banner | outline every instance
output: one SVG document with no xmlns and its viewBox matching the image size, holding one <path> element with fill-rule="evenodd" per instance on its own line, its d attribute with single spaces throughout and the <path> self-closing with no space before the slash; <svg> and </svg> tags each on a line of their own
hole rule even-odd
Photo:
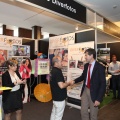
<svg viewBox="0 0 120 120">
<path fill-rule="evenodd" d="M 32 70 L 32 75 L 34 72 L 35 76 L 42 75 L 49 74 L 50 70 L 50 66 L 49 59 L 41 59 L 37 58 L 39 59 L 35 59 L 35 70 L 36 71 Z"/>
<path fill-rule="evenodd" d="M 67 81 L 76 79 L 77 78 L 80 76 L 81 76 L 82 73 L 84 68 L 84 63 L 85 65 L 86 61 L 84 57 L 84 53 L 86 49 L 90 48 L 94 48 L 94 41 L 90 42 L 88 42 L 80 43 L 72 45 L 69 45 L 68 48 L 68 70 Z M 78 84 L 80 83 L 76 84 L 73 87 L 72 85 L 72 89 L 69 89 L 68 87 L 68 97 L 77 98 L 75 99 L 80 99 L 80 93 L 82 86 L 82 84 Z"/>
<path fill-rule="evenodd" d="M 110 48 L 98 48 L 97 51 L 97 60 L 105 66 L 109 66 L 110 60 Z"/>
<path fill-rule="evenodd" d="M 59 35 L 61 36 L 50 37 L 49 40 L 49 49 L 63 48 L 67 48 L 69 44 L 74 44 L 75 42 L 75 33 L 69 33 L 71 34 Z"/>
<path fill-rule="evenodd" d="M 52 66 L 52 58 L 56 56 L 59 56 L 61 58 L 62 62 L 62 72 L 65 80 L 67 80 L 67 74 L 68 60 L 68 49 L 66 48 L 60 48 L 56 49 L 49 49 L 49 56 L 50 62 L 50 66 Z"/>
<path fill-rule="evenodd" d="M 5 63 L 8 58 L 8 51 L 6 50 L 0 49 L 0 74 L 1 76 L 3 72 L 4 73 L 7 69 L 7 66 L 6 68 Z"/>
<path fill-rule="evenodd" d="M 67 75 L 68 61 L 68 45 L 76 43 L 75 42 L 75 33 L 69 33 L 71 34 L 59 35 L 61 36 L 50 37 L 49 42 L 49 52 L 50 66 L 52 66 L 52 59 L 54 56 L 58 56 L 61 57 L 62 63 L 62 71 L 64 78 L 65 81 L 67 81 Z"/>
<path fill-rule="evenodd" d="M 0 49 L 5 50 L 12 50 L 12 46 L 15 45 L 22 45 L 22 38 L 14 37 L 8 36 L 0 35 Z"/>
<path fill-rule="evenodd" d="M 73 0 L 23 0 L 25 1 L 21 0 L 22 1 L 18 0 L 21 2 L 25 2 L 23 3 L 29 4 L 36 7 L 40 8 L 41 7 L 48 9 L 52 11 L 63 15 L 74 19 L 79 21 L 82 22 L 86 23 L 86 7 Z M 29 2 L 26 2 L 27 1 Z"/>
</svg>

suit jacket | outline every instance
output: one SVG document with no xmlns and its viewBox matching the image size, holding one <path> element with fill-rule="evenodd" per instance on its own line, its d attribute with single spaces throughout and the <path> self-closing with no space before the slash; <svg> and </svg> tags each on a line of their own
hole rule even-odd
<svg viewBox="0 0 120 120">
<path fill-rule="evenodd" d="M 95 102 L 96 99 L 98 101 L 101 102 L 105 93 L 106 89 L 106 82 L 105 71 L 105 67 L 104 67 L 99 63 L 96 61 L 92 72 L 90 83 L 90 93 L 92 101 Z M 84 69 L 82 75 L 76 79 L 75 78 L 75 83 L 83 81 L 83 85 L 81 93 L 81 97 L 82 95 L 82 94 L 86 85 L 85 83 L 86 83 L 87 72 L 89 63 L 88 63 L 84 65 Z"/>
<path fill-rule="evenodd" d="M 10 75 L 8 71 L 7 71 L 3 74 L 2 75 L 2 86 L 5 87 L 14 87 L 15 86 L 13 82 L 12 84 L 12 81 Z M 9 94 L 11 90 L 6 90 L 4 91 L 3 91 L 2 97 L 3 95 L 2 99 L 4 103 L 5 101 L 7 98 L 7 97 Z M 17 76 L 21 79 L 21 77 L 18 71 L 16 71 Z"/>
</svg>

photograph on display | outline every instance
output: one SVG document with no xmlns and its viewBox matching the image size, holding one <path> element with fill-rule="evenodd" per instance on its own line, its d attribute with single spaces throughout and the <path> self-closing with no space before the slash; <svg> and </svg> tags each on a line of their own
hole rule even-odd
<svg viewBox="0 0 120 120">
<path fill-rule="evenodd" d="M 49 59 L 39 59 L 39 58 L 35 60 L 35 76 L 42 75 L 49 74 L 50 70 L 50 63 Z"/>
<path fill-rule="evenodd" d="M 68 76 L 67 74 L 68 79 L 67 79 L 68 81 L 72 79 L 73 80 L 79 77 L 82 73 L 84 68 L 84 64 L 86 64 L 85 56 L 84 52 L 89 48 L 94 48 L 94 42 L 84 42 L 82 43 L 78 43 L 73 45 L 69 45 L 68 48 L 68 60 L 69 64 L 68 71 Z"/>
<path fill-rule="evenodd" d="M 61 67 L 62 73 L 65 73 L 63 74 L 66 81 L 67 77 L 67 73 L 68 61 L 68 49 L 66 48 L 58 48 L 56 49 L 49 49 L 49 53 L 50 65 L 52 68 L 52 61 L 53 57 L 58 56 L 61 58 L 62 62 L 62 69 Z"/>
<path fill-rule="evenodd" d="M 7 69 L 6 65 L 7 55 L 7 50 L 4 50 L 0 49 L 0 75 L 4 73 Z"/>
<path fill-rule="evenodd" d="M 82 69 L 83 71 L 84 67 L 84 62 L 79 60 L 77 62 L 77 68 Z"/>
<path fill-rule="evenodd" d="M 68 65 L 68 49 L 66 48 L 60 48 L 56 49 L 49 49 L 49 56 L 51 67 L 52 65 L 52 61 L 53 57 L 58 56 L 60 57 L 62 61 L 62 65 L 63 67 L 67 67 Z"/>
<path fill-rule="evenodd" d="M 97 60 L 103 64 L 104 65 L 109 65 L 110 61 L 110 48 L 98 48 L 97 51 Z"/>
<path fill-rule="evenodd" d="M 29 57 L 30 55 L 30 46 L 24 45 L 18 45 L 20 46 L 16 45 L 13 45 L 12 50 L 12 56 L 21 56 L 25 57 L 23 56 Z"/>
<path fill-rule="evenodd" d="M 69 68 L 75 68 L 76 64 L 76 61 L 74 60 L 70 60 L 69 63 Z"/>
<path fill-rule="evenodd" d="M 0 49 L 0 66 L 4 66 L 4 64 L 7 59 L 7 50 L 4 50 Z"/>
</svg>

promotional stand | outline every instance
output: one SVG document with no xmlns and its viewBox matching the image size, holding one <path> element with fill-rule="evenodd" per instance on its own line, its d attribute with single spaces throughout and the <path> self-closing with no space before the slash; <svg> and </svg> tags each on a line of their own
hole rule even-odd
<svg viewBox="0 0 120 120">
<path fill-rule="evenodd" d="M 34 89 L 34 95 L 37 100 L 43 102 L 47 102 L 51 100 L 52 98 L 51 93 L 50 86 L 49 84 L 41 83 L 41 75 L 48 75 L 50 72 L 50 63 L 49 59 L 46 59 L 38 58 L 32 61 L 33 68 L 32 66 L 32 74 L 36 75 L 34 76 L 37 77 L 37 84 Z"/>
</svg>

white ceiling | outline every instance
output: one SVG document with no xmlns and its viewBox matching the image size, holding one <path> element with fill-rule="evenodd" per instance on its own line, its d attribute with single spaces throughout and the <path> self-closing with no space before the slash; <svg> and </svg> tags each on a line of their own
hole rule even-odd
<svg viewBox="0 0 120 120">
<path fill-rule="evenodd" d="M 17 2 L 13 0 L 0 0 L 0 23 L 8 25 L 7 26 L 7 28 L 10 28 L 12 26 L 16 26 L 25 28 L 32 29 L 32 26 L 36 26 L 34 25 L 40 26 L 42 27 L 42 31 L 57 35 L 67 33 L 76 31 L 75 30 L 75 26 L 79 25 L 78 24 L 74 24 L 70 22 L 67 22 L 63 20 L 61 22 L 61 18 L 59 21 L 59 17 L 57 18 L 55 18 L 48 16 L 45 15 L 46 11 L 44 10 L 37 11 L 33 10 L 32 11 L 24 8 L 18 7 Z M 74 0 L 85 5 L 104 16 L 113 22 L 119 22 L 120 20 L 120 0 Z M 80 26 L 79 29 L 80 30 L 88 28 L 85 26 Z M 116 5 L 118 6 L 115 8 L 112 7 Z M 14 29 L 14 27 L 11 28 Z M 11 4 L 8 4 L 9 3 Z M 12 5 L 13 4 L 15 5 Z"/>
<path fill-rule="evenodd" d="M 11 5 L 6 3 L 0 2 L 0 23 L 2 23 L 10 26 L 8 26 L 9 28 L 12 24 L 12 26 L 16 26 L 25 28 L 32 29 L 32 26 L 36 26 L 34 25 L 40 26 L 42 27 L 42 31 L 47 32 L 54 34 L 58 34 L 72 32 L 74 31 L 74 25 L 69 24 L 53 18 L 52 17 L 48 17 L 42 14 L 27 10 L 28 9 L 24 9 L 16 6 Z M 44 12 L 44 11 L 45 10 L 41 11 Z"/>
<path fill-rule="evenodd" d="M 120 22 L 120 0 L 74 0 L 77 1 L 80 3 L 81 3 L 86 6 L 90 8 L 100 14 L 108 19 L 113 22 Z M 116 24 L 120 26 L 120 23 Z M 115 7 L 117 8 L 114 8 Z"/>
</svg>

